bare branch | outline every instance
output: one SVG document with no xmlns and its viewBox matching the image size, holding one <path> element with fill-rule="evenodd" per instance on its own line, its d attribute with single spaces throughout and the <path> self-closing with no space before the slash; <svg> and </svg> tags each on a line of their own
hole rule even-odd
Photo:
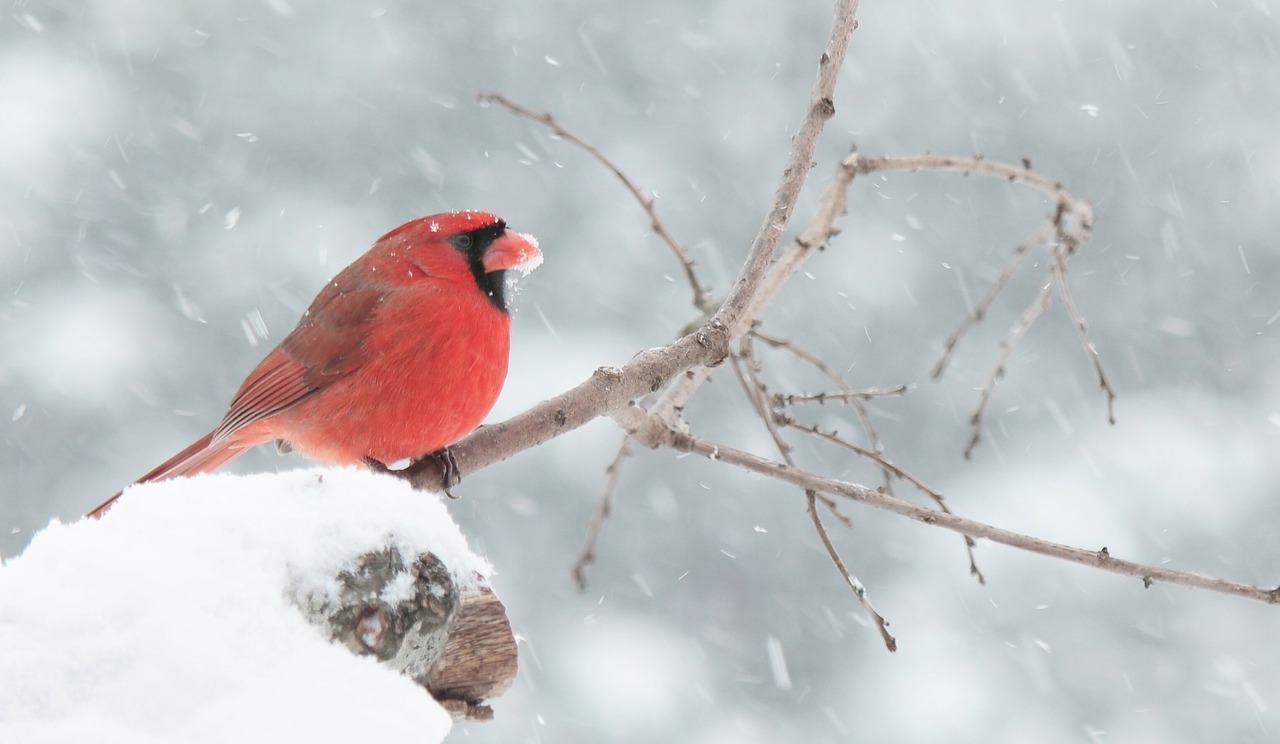
<svg viewBox="0 0 1280 744">
<path fill-rule="evenodd" d="M 644 350 L 622 367 L 602 367 L 584 382 L 504 422 L 483 427 L 450 448 L 457 466 L 457 475 L 462 476 L 543 443 L 600 416 L 615 413 L 617 409 L 663 387 L 679 376 L 681 382 L 707 374 L 700 368 L 719 365 L 728 355 L 730 342 L 742 333 L 730 333 L 730 327 L 750 327 L 743 319 L 761 284 L 766 268 L 792 212 L 811 163 L 818 137 L 833 112 L 834 88 L 856 20 L 857 0 L 838 0 L 827 50 L 820 56 L 818 74 L 802 124 L 792 141 L 792 152 L 784 168 L 770 211 L 726 300 L 713 317 L 698 330 L 665 347 Z M 445 475 L 422 467 L 410 479 L 415 487 L 438 491 Z M 682 401 L 671 406 L 669 414 L 681 408 Z"/>
<path fill-rule="evenodd" d="M 1052 296 L 1053 282 L 1044 284 L 1036 297 L 1026 308 L 1008 335 L 1001 343 L 995 367 L 981 390 L 978 403 L 970 419 L 970 435 L 962 455 L 968 460 L 981 440 L 981 433 L 985 412 L 997 384 L 1004 376 L 1008 365 L 1017 347 L 1036 320 L 1050 305 Z"/>
<path fill-rule="evenodd" d="M 1051 228 L 1056 232 L 1058 239 L 1050 272 L 1050 285 L 1057 286 L 1079 335 L 1083 349 L 1098 378 L 1100 387 L 1106 396 L 1108 422 L 1115 424 L 1114 407 L 1115 393 L 1104 371 L 1096 348 L 1088 334 L 1087 325 L 1075 304 L 1066 280 L 1066 262 L 1092 234 L 1093 219 L 1092 210 L 1088 203 L 1075 197 L 1059 182 L 1035 173 L 1026 158 L 1021 167 L 975 157 L 969 158 L 929 155 L 859 158 L 856 165 L 857 174 L 867 174 L 875 172 L 937 170 L 992 176 L 1039 190 L 1055 202 L 1055 211 L 1051 219 L 1016 249 L 1014 257 L 993 283 L 987 293 L 945 343 L 943 354 L 930 373 L 936 379 L 943 374 L 960 339 L 968 329 L 982 320 L 994 299 L 1005 287 L 1032 249 L 1046 239 Z M 1043 289 L 1039 298 L 1023 315 L 1010 337 L 1006 340 L 995 373 L 984 386 L 980 402 L 971 419 L 971 435 L 963 454 L 969 457 L 981 438 L 980 428 L 986 405 L 1013 349 L 1035 319 L 1048 305 Z"/>
<path fill-rule="evenodd" d="M 861 157 L 856 167 L 859 175 L 879 172 L 902 171 L 948 171 L 996 177 L 1014 183 L 1021 183 L 1044 193 L 1057 202 L 1065 196 L 1075 202 L 1066 191 L 1061 183 L 1036 173 L 1027 167 L 1021 167 L 975 157 L 962 157 L 929 155 L 900 156 Z"/>
<path fill-rule="evenodd" d="M 823 405 L 828 401 L 846 402 L 863 401 L 883 397 L 894 397 L 904 395 L 914 387 L 909 384 L 903 384 L 890 388 L 874 388 L 858 390 L 845 390 L 833 392 L 823 392 L 808 394 L 775 394 L 772 399 L 777 407 L 791 406 L 798 403 L 815 402 Z"/>
<path fill-rule="evenodd" d="M 759 375 L 760 371 L 759 361 L 750 342 L 752 336 L 748 333 L 740 339 L 738 353 L 730 357 L 731 364 L 746 396 L 772 438 L 779 453 L 787 463 L 795 465 L 791 456 L 792 448 L 782 437 L 770 406 L 770 400 L 767 387 Z"/>
<path fill-rule="evenodd" d="M 852 391 L 841 374 L 823 360 L 788 340 L 771 337 L 756 330 L 750 334 L 776 348 L 784 349 L 813 366 L 826 376 L 841 390 L 837 393 L 825 393 L 812 396 L 782 395 L 775 396 L 775 403 L 779 406 L 800 401 L 816 400 L 820 403 L 832 398 L 845 401 L 856 411 L 871 449 L 863 448 L 831 435 L 835 443 L 871 459 L 878 464 L 883 474 L 885 492 L 893 495 L 892 478 L 897 477 L 907 480 L 932 498 L 941 510 L 950 511 L 941 495 L 884 458 L 884 450 L 876 429 L 862 400 L 866 398 L 905 394 L 911 387 L 905 384 L 886 390 Z M 980 584 L 985 585 L 985 577 L 976 563 L 975 544 L 972 538 L 963 536 L 970 572 Z M 811 430 L 787 417 L 786 423 L 822 437 L 826 435 L 815 427 Z M 833 513 L 843 517 L 842 513 L 833 509 Z"/>
<path fill-rule="evenodd" d="M 818 137 L 827 120 L 834 114 L 833 96 L 837 76 L 852 32 L 856 25 L 857 0 L 839 0 L 828 48 L 820 58 L 819 73 L 805 118 L 793 141 L 792 152 L 779 183 L 771 209 L 753 243 L 742 273 L 715 317 L 730 331 L 731 339 L 736 339 L 748 331 L 766 306 L 808 255 L 822 246 L 834 232 L 834 222 L 845 210 L 847 188 L 853 177 L 856 152 L 842 161 L 832 183 L 822 194 L 818 211 L 809 225 L 770 269 L 768 265 L 786 228 L 811 164 Z M 659 415 L 668 416 L 681 407 L 709 376 L 710 370 L 702 369 L 681 380 L 665 393 L 654 409 Z"/>
<path fill-rule="evenodd" d="M 853 443 L 841 437 L 836 431 L 826 432 L 816 425 L 803 423 L 787 418 L 784 423 L 789 427 L 802 431 L 861 456 L 871 459 L 881 468 L 887 470 L 896 477 L 906 481 L 934 501 L 942 511 L 950 512 L 941 493 L 921 481 L 909 473 L 885 458 L 882 453 L 873 451 Z"/>
<path fill-rule="evenodd" d="M 1102 366 L 1100 356 L 1089 334 L 1086 322 L 1076 305 L 1067 280 L 1067 259 L 1077 251 L 1083 241 L 1088 239 L 1092 230 L 1092 214 L 1088 211 L 1081 213 L 1072 211 L 1076 204 L 1061 202 L 1053 222 L 1058 230 L 1059 242 L 1053 253 L 1054 260 L 1051 266 L 1051 273 L 1078 334 L 1083 350 L 1093 366 L 1101 388 L 1107 397 L 1108 423 L 1115 425 L 1114 402 L 1117 396 L 1108 379 Z"/>
<path fill-rule="evenodd" d="M 587 585 L 586 576 L 586 569 L 594 563 L 596 546 L 605 521 L 611 513 L 613 497 L 616 493 L 623 462 L 630 454 L 630 438 L 625 435 L 615 456 L 606 470 L 606 482 L 603 488 L 600 499 L 589 523 L 583 548 L 578 559 L 574 564 L 571 571 L 576 587 L 580 592 L 585 591 Z"/>
<path fill-rule="evenodd" d="M 807 503 L 807 511 L 818 535 L 832 561 L 840 572 L 843 578 L 881 635 L 889 652 L 896 652 L 897 648 L 896 638 L 888 632 L 888 622 L 877 612 L 868 599 L 865 587 L 858 579 L 849 572 L 834 545 L 816 509 L 816 492 L 810 489 L 806 491 Z"/>
<path fill-rule="evenodd" d="M 747 333 L 741 337 L 738 352 L 730 356 L 731 363 L 744 392 L 772 438 L 781 456 L 788 466 L 795 467 L 791 446 L 782 437 L 778 425 L 787 421 L 778 419 L 770 408 L 770 398 L 767 387 L 759 375 L 759 360 L 755 355 L 752 343 L 753 334 Z M 817 511 L 816 503 L 820 498 L 830 511 L 847 527 L 851 527 L 851 522 L 830 498 L 807 489 L 805 493 L 808 513 L 830 559 L 881 634 L 890 652 L 896 651 L 896 640 L 887 630 L 887 622 L 867 600 L 865 586 L 851 574 L 833 543 Z"/>
<path fill-rule="evenodd" d="M 456 476 L 465 476 L 571 431 L 600 416 L 607 415 L 662 387 L 672 378 L 700 365 L 715 365 L 721 363 L 728 353 L 728 335 L 726 329 L 713 322 L 667 346 L 642 351 L 621 367 L 601 367 L 582 383 L 505 421 L 481 427 L 449 448 L 456 465 Z M 406 478 L 414 487 L 427 490 L 441 490 L 444 472 L 423 466 Z"/>
<path fill-rule="evenodd" d="M 987 292 L 972 309 L 961 323 L 945 342 L 943 352 L 930 373 L 931 379 L 940 379 L 948 366 L 960 341 L 968 330 L 982 321 L 995 300 L 1007 287 L 1010 281 L 1034 248 L 1047 240 L 1053 231 L 1052 223 L 1047 219 L 1028 239 L 1018 245 L 1011 260 L 992 283 Z"/>
<path fill-rule="evenodd" d="M 763 310 L 781 288 L 795 273 L 806 259 L 825 246 L 838 232 L 834 222 L 845 214 L 847 209 L 847 192 L 854 176 L 859 156 L 855 150 L 839 163 L 831 183 L 820 196 L 818 207 L 813 218 L 801 233 L 795 238 L 770 269 L 745 316 L 752 322 L 756 321 Z"/>
<path fill-rule="evenodd" d="M 513 101 L 496 92 L 483 91 L 477 94 L 477 100 L 484 104 L 498 104 L 518 116 L 544 124 L 558 137 L 575 144 L 613 173 L 624 185 L 648 216 L 652 228 L 672 252 L 682 267 L 693 294 L 693 303 L 698 310 L 706 311 L 710 310 L 711 292 L 699 281 L 694 268 L 694 263 L 685 250 L 669 231 L 658 215 L 654 205 L 655 199 L 642 190 L 626 173 L 599 149 L 563 126 L 548 112 L 537 112 Z"/>
<path fill-rule="evenodd" d="M 732 330 L 735 337 L 744 332 L 768 298 L 763 296 L 761 283 L 768 265 L 787 226 L 812 163 L 818 139 L 828 121 L 834 114 L 834 91 L 852 33 L 857 24 L 855 18 L 859 0 L 837 0 L 832 28 L 826 50 L 819 58 L 819 68 L 807 111 L 792 141 L 792 150 L 777 188 L 771 208 L 753 242 L 740 277 L 734 284 L 715 318 Z"/>
<path fill-rule="evenodd" d="M 849 182 L 859 173 L 896 170 L 948 170 L 994 176 L 1035 188 L 1055 200 L 1056 212 L 1050 223 L 1057 235 L 1049 278 L 1002 345 L 1001 355 L 972 421 L 976 436 L 965 452 L 971 451 L 995 385 L 1002 377 L 1018 343 L 1050 302 L 1055 288 L 1062 296 L 1111 406 L 1113 392 L 1066 283 L 1066 262 L 1088 238 L 1092 222 L 1089 204 L 1074 198 L 1058 183 L 1024 168 L 970 158 L 921 157 L 864 159 L 854 153 L 841 162 L 808 227 L 782 252 L 777 251 L 811 164 L 817 138 L 833 112 L 834 86 L 855 21 L 856 0 L 839 0 L 828 48 L 820 60 L 818 77 L 771 207 L 725 300 L 703 325 L 665 347 L 643 351 L 622 367 L 602 367 L 578 386 L 508 421 L 481 429 L 452 448 L 460 473 L 468 473 L 542 443 L 603 414 L 615 419 L 634 440 L 651 447 L 667 447 L 738 465 L 798 486 L 806 492 L 810 515 L 837 567 L 857 594 L 858 585 L 834 550 L 816 509 L 819 500 L 835 509 L 831 496 L 847 498 L 963 534 L 970 549 L 974 538 L 984 538 L 1024 550 L 1142 579 L 1147 587 L 1158 580 L 1280 604 L 1280 591 L 1112 558 L 1107 550 L 1089 551 L 1034 538 L 954 515 L 940 501 L 938 509 L 912 504 L 885 492 L 809 473 L 791 463 L 777 462 L 699 438 L 674 428 L 685 403 L 717 366 L 730 356 L 733 343 L 752 333 L 762 311 L 803 262 L 836 233 L 835 222 L 844 211 Z M 863 421 L 872 448 L 849 447 L 870 455 L 888 476 L 910 478 L 887 462 L 862 401 L 867 397 L 904 391 L 853 391 L 829 365 L 790 343 L 755 333 L 740 345 L 741 359 L 733 359 L 753 405 L 772 426 L 784 458 L 791 458 L 770 414 L 771 406 L 838 399 L 850 403 Z M 754 365 L 751 342 L 756 337 L 828 372 L 840 392 L 771 399 Z M 1047 228 L 1042 228 L 1015 251 L 1014 259 L 949 343 L 941 367 L 968 328 L 980 321 L 1031 251 L 1045 241 Z M 565 132 L 548 114 L 524 113 L 587 149 L 624 181 L 656 222 L 650 201 L 598 151 Z M 598 530 L 594 526 L 578 568 L 590 564 Z M 648 412 L 635 401 L 666 389 Z M 414 485 L 430 488 L 438 486 L 424 473 Z M 597 510 L 597 524 L 609 513 L 607 498 Z M 619 452 L 605 493 L 615 488 Z M 490 101 L 511 103 L 495 95 Z M 702 285 L 690 282 L 697 295 Z"/>
<path fill-rule="evenodd" d="M 793 420 L 788 420 L 786 425 L 806 432 L 835 445 L 875 461 L 885 473 L 889 473 L 908 482 L 930 498 L 940 510 L 946 513 L 953 513 L 946 503 L 942 494 L 924 483 L 917 478 L 885 458 L 881 452 L 868 450 L 842 438 L 835 432 L 825 432 L 815 425 L 803 424 Z M 982 585 L 986 584 L 985 576 L 977 565 L 975 551 L 976 543 L 969 535 L 963 535 L 971 575 Z"/>
<path fill-rule="evenodd" d="M 876 428 L 865 406 L 859 398 L 859 391 L 854 391 L 837 370 L 822 359 L 789 340 L 773 337 L 756 330 L 752 334 L 772 347 L 784 350 L 801 360 L 811 365 L 835 384 L 844 398 L 857 414 L 872 451 L 881 455 L 884 450 Z M 884 488 L 891 493 L 893 474 L 891 470 L 882 467 L 884 478 Z M 904 394 L 909 386 L 903 384 L 893 390 L 901 390 Z M 794 398 L 787 395 L 785 399 Z"/>
<path fill-rule="evenodd" d="M 1108 423 L 1114 425 L 1116 421 L 1114 410 L 1114 405 L 1117 395 L 1102 366 L 1100 356 L 1088 333 L 1087 324 L 1078 310 L 1066 279 L 1066 263 L 1055 258 L 1053 265 L 1053 272 L 1059 293 L 1073 321 L 1085 353 L 1093 367 L 1101 389 L 1103 390 L 1107 400 L 1107 413 Z"/>
<path fill-rule="evenodd" d="M 625 428 L 641 444 L 651 447 L 665 447 L 732 464 L 803 488 L 844 497 L 930 525 L 940 527 L 978 539 L 985 539 L 1029 552 L 1101 569 L 1108 572 L 1140 579 L 1145 587 L 1161 582 L 1201 589 L 1271 604 L 1280 604 L 1280 588 L 1264 588 L 1200 574 L 1133 562 L 1112 557 L 1107 549 L 1087 550 L 1040 539 L 908 502 L 867 487 L 817 475 L 731 447 L 667 428 L 654 418 L 633 406 L 614 416 L 625 421 Z"/>
<path fill-rule="evenodd" d="M 759 362 L 750 343 L 753 334 L 746 334 L 740 341 L 740 353 L 730 356 L 736 376 L 759 418 L 763 422 L 782 458 L 791 466 L 796 466 L 792 455 L 793 447 L 783 439 L 774 415 L 769 406 L 770 399 L 767 387 L 759 375 Z M 846 528 L 852 528 L 852 520 L 841 510 L 836 502 L 825 494 L 818 494 L 817 497 L 835 518 Z"/>
</svg>

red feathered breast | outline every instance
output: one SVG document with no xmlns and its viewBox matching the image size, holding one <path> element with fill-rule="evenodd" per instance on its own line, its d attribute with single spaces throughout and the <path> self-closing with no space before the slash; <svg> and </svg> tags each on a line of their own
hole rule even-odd
<svg viewBox="0 0 1280 744">
<path fill-rule="evenodd" d="M 337 378 L 323 386 L 323 396 L 309 396 L 272 417 L 248 426 L 233 437 L 260 441 L 264 438 L 284 438 L 312 459 L 351 465 L 368 456 L 387 464 L 433 452 L 460 439 L 482 422 L 500 393 L 507 371 L 509 347 L 509 316 L 495 308 L 472 288 L 423 284 L 387 292 L 366 323 L 359 324 L 364 332 L 358 370 L 339 370 Z"/>
</svg>

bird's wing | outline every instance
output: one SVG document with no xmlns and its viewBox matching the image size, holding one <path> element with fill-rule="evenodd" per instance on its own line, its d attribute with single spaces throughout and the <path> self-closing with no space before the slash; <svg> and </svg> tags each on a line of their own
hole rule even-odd
<svg viewBox="0 0 1280 744">
<path fill-rule="evenodd" d="M 244 427 L 291 406 L 359 368 L 369 357 L 364 342 L 367 321 L 389 292 L 385 286 L 351 288 L 341 275 L 321 292 L 295 328 L 248 376 L 235 395 L 223 420 L 213 434 L 213 441 L 217 442 Z"/>
</svg>

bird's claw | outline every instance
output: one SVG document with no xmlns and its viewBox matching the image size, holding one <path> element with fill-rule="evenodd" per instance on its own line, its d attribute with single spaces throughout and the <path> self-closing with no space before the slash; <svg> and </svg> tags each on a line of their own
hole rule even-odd
<svg viewBox="0 0 1280 744">
<path fill-rule="evenodd" d="M 392 471 L 383 463 L 375 458 L 366 456 L 362 458 L 362 463 L 372 471 L 378 473 L 388 473 Z"/>
<path fill-rule="evenodd" d="M 451 488 L 461 483 L 461 472 L 456 459 L 448 447 L 422 456 L 413 461 L 405 469 L 393 470 L 377 459 L 370 457 L 362 457 L 363 464 L 374 472 L 393 474 L 413 482 L 419 477 L 428 473 L 439 474 L 441 488 L 447 497 L 455 500 L 459 497 L 451 493 Z"/>
<path fill-rule="evenodd" d="M 365 458 L 365 463 L 375 470 L 382 472 L 391 472 L 415 483 L 419 477 L 430 475 L 438 475 L 440 489 L 451 499 L 459 498 L 451 492 L 451 488 L 461 483 L 461 473 L 456 459 L 450 449 L 446 447 L 418 458 L 401 470 L 391 471 L 379 462 L 370 458 Z"/>
<path fill-rule="evenodd" d="M 460 497 L 454 495 L 451 491 L 452 487 L 458 485 L 461 481 L 461 472 L 456 459 L 448 446 L 422 457 L 418 462 L 425 460 L 432 460 L 439 468 L 441 475 L 441 483 L 442 489 L 447 497 L 455 500 Z"/>
</svg>

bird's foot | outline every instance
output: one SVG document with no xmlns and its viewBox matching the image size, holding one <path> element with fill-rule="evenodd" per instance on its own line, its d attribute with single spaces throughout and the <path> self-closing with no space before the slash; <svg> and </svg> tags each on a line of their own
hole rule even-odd
<svg viewBox="0 0 1280 744">
<path fill-rule="evenodd" d="M 375 458 L 369 457 L 362 458 L 363 464 L 371 470 L 378 473 L 388 473 L 407 480 L 412 484 L 416 484 L 419 480 L 433 476 L 438 477 L 438 486 L 451 499 L 459 498 L 451 492 L 451 488 L 461 483 L 461 473 L 456 459 L 450 449 L 446 447 L 434 452 L 421 456 L 402 469 L 394 470 Z"/>
<path fill-rule="evenodd" d="M 427 474 L 440 476 L 440 490 L 444 491 L 444 496 L 455 498 L 451 489 L 456 485 L 462 483 L 462 470 L 458 469 L 458 461 L 448 447 L 441 447 L 435 451 L 420 457 L 404 469 L 404 474 L 409 475 L 412 481 Z"/>
<path fill-rule="evenodd" d="M 405 468 L 406 473 L 414 476 L 428 472 L 439 475 L 441 488 L 447 497 L 451 499 L 459 498 L 451 492 L 451 488 L 461 483 L 461 473 L 456 458 L 447 446 L 439 450 L 422 456 Z"/>
<path fill-rule="evenodd" d="M 389 473 L 394 472 L 383 463 L 375 458 L 366 456 L 362 458 L 363 464 L 375 473 Z"/>
</svg>

